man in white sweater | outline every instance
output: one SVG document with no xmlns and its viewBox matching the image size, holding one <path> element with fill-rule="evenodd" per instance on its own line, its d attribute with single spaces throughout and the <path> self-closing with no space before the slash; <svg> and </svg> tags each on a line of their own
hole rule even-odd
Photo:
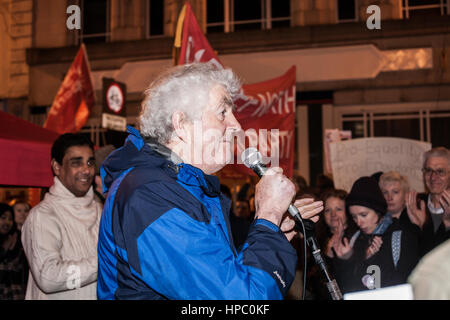
<svg viewBox="0 0 450 320">
<path fill-rule="evenodd" d="M 30 268 L 30 271 L 25 299 L 63 299 L 67 300 L 90 299 L 96 299 L 97 273 L 97 247 L 99 223 L 102 209 L 101 204 L 95 201 L 92 184 L 95 172 L 95 162 L 93 144 L 89 139 L 80 134 L 70 134 L 62 134 L 53 144 L 51 152 L 51 165 L 55 176 L 53 185 L 45 196 L 44 200 L 31 210 L 30 214 L 23 227 L 22 236 L 22 242 Z"/>
</svg>

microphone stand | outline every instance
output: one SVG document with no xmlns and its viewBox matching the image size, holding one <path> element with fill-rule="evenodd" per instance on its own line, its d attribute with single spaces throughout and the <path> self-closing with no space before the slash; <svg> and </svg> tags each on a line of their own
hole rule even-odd
<svg viewBox="0 0 450 320">
<path fill-rule="evenodd" d="M 342 300 L 342 294 L 335 279 L 332 279 L 328 271 L 324 260 L 321 254 L 321 251 L 314 237 L 314 223 L 309 220 L 303 220 L 297 208 L 291 204 L 288 209 L 289 214 L 296 219 L 296 228 L 297 226 L 297 220 L 305 229 L 304 239 L 305 238 L 312 252 L 314 258 L 320 269 L 324 275 L 327 282 L 327 288 L 333 300 Z M 261 162 L 262 156 L 256 148 L 248 148 L 241 155 L 242 162 L 249 168 L 253 170 L 260 178 L 264 175 L 267 170 L 266 166 Z M 300 231 L 303 231 L 300 225 Z"/>
<path fill-rule="evenodd" d="M 303 224 L 305 231 L 304 238 L 311 250 L 316 263 L 319 267 L 322 273 L 326 280 L 326 285 L 329 292 L 333 300 L 342 300 L 342 295 L 336 280 L 332 278 L 328 271 L 326 264 L 321 254 L 320 248 L 317 244 L 314 234 L 314 229 L 315 227 L 313 222 L 309 220 L 303 220 L 297 210 L 296 214 L 293 214 L 290 207 L 288 211 L 291 215 L 295 217 L 297 221 L 296 222 L 295 229 L 303 233 L 303 228 L 302 230 L 301 224 Z"/>
</svg>

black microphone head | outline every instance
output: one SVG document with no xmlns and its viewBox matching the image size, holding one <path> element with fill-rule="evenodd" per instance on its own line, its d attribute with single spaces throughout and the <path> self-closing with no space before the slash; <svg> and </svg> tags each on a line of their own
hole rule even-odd
<svg viewBox="0 0 450 320">
<path fill-rule="evenodd" d="M 245 166 L 252 169 L 257 165 L 262 163 L 262 156 L 259 151 L 255 148 L 254 147 L 250 147 L 243 151 L 241 155 L 241 159 Z"/>
</svg>

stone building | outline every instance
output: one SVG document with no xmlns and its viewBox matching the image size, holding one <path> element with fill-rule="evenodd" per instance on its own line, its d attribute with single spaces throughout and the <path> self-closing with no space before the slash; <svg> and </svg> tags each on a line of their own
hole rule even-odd
<svg viewBox="0 0 450 320">
<path fill-rule="evenodd" d="M 450 147 L 450 54 L 450 0 L 192 0 L 191 3 L 199 23 L 224 64 L 232 68 L 249 84 L 282 75 L 293 63 L 297 66 L 297 126 L 296 169 L 309 181 L 323 170 L 322 134 L 325 128 L 338 128 L 352 131 L 353 137 L 391 136 L 416 139 Z M 91 66 L 97 98 L 101 95 L 102 77 L 114 78 L 127 84 L 127 119 L 130 124 L 135 123 L 143 91 L 155 75 L 172 64 L 172 49 L 177 19 L 184 0 L 0 0 L 0 108 L 39 124 L 44 122 L 48 109 L 81 42 L 85 42 Z M 84 131 L 90 132 L 95 143 L 103 144 L 104 130 L 100 128 L 101 98 L 97 104 Z M 75 4 L 81 8 L 82 25 L 80 30 L 69 30 L 65 24 L 68 18 L 67 7 Z M 377 25 L 378 12 L 381 18 Z"/>
</svg>

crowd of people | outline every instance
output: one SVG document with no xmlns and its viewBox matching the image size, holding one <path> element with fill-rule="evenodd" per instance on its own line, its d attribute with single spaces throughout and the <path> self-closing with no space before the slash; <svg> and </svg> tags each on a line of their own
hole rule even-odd
<svg viewBox="0 0 450 320">
<path fill-rule="evenodd" d="M 323 200 L 324 210 L 316 227 L 316 234 L 327 262 L 343 293 L 387 287 L 410 282 L 412 284 L 418 283 L 417 276 L 413 278 L 412 273 L 419 261 L 431 251 L 447 241 L 446 246 L 450 246 L 450 211 L 449 207 L 450 201 L 450 151 L 443 147 L 436 147 L 424 153 L 423 177 L 427 192 L 419 194 L 409 187 L 408 178 L 395 171 L 373 173 L 373 176 L 361 177 L 355 181 L 349 193 L 343 190 L 337 190 L 332 186 L 324 190 L 310 188 L 314 196 Z M 319 272 L 313 267 L 313 272 L 309 274 L 311 280 L 307 288 L 310 299 L 330 299 L 323 280 L 315 273 Z M 422 283 L 431 283 L 433 275 L 428 272 L 429 282 L 422 280 L 416 289 L 422 292 L 421 298 L 443 297 L 431 294 L 432 288 L 425 294 Z M 368 271 L 370 266 L 376 266 L 380 272 L 375 276 Z"/>
<path fill-rule="evenodd" d="M 297 188 L 296 198 L 304 196 L 322 200 L 324 205 L 324 209 L 316 226 L 316 236 L 330 272 L 336 279 L 342 294 L 409 283 L 416 284 L 418 275 L 412 276 L 412 272 L 425 255 L 445 242 L 450 248 L 450 171 L 450 151 L 443 147 L 436 147 L 425 153 L 422 172 L 427 193 L 418 193 L 409 186 L 408 177 L 395 171 L 379 172 L 357 179 L 349 192 L 335 188 L 332 179 L 324 175 L 319 176 L 314 187 L 308 186 L 304 177 L 298 176 L 292 179 Z M 331 299 L 325 281 L 311 256 L 308 252 L 306 295 L 306 299 L 326 300 Z M 424 283 L 428 286 L 433 282 L 432 277 L 428 271 L 429 282 L 421 279 L 416 289 L 422 298 L 442 298 L 442 290 L 433 295 L 437 288 L 429 288 L 424 293 Z M 303 243 L 294 239 L 293 243 L 298 252 L 298 268 L 303 269 Z M 370 266 L 378 266 L 380 273 L 371 277 Z M 299 293 L 293 293 L 292 297 L 300 297 Z"/>
<path fill-rule="evenodd" d="M 32 208 L 25 202 L 16 200 L 12 207 L 0 202 L 0 299 L 271 299 L 300 298 L 298 292 L 288 293 L 301 287 L 302 271 L 307 270 L 305 299 L 330 299 L 323 279 L 310 256 L 307 266 L 303 266 L 304 240 L 292 217 L 285 212 L 292 202 L 304 218 L 315 222 L 315 234 L 326 262 L 342 293 L 347 293 L 411 283 L 419 298 L 450 298 L 448 278 L 442 278 L 442 265 L 449 265 L 450 227 L 450 151 L 443 147 L 436 147 L 425 153 L 422 171 L 427 193 L 419 193 L 409 188 L 408 178 L 392 170 L 358 178 L 349 192 L 334 188 L 333 179 L 321 174 L 312 188 L 303 177 L 286 178 L 280 168 L 270 168 L 255 186 L 244 185 L 234 198 L 229 188 L 221 184 L 214 174 L 224 166 L 232 153 L 228 139 L 232 133 L 242 129 L 233 114 L 233 95 L 239 92 L 240 84 L 231 69 L 220 70 L 209 64 L 193 64 L 173 68 L 156 79 L 146 91 L 139 120 L 139 130 L 129 127 L 129 135 L 123 147 L 116 149 L 111 146 L 95 150 L 91 141 L 82 134 L 64 133 L 53 144 L 51 154 L 54 183 L 39 204 Z M 192 151 L 198 141 L 206 151 L 200 163 Z M 195 141 L 195 120 L 203 127 L 204 136 Z M 369 273 L 375 266 L 379 273 Z M 443 257 L 446 262 L 436 263 Z"/>
</svg>

